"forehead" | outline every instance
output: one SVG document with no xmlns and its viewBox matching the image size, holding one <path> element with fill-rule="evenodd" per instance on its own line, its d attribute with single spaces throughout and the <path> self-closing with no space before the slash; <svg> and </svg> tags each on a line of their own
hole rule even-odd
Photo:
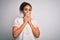
<svg viewBox="0 0 60 40">
<path fill-rule="evenodd" d="M 32 8 L 28 5 L 27 5 L 23 8 L 27 8 L 30 9 Z"/>
</svg>

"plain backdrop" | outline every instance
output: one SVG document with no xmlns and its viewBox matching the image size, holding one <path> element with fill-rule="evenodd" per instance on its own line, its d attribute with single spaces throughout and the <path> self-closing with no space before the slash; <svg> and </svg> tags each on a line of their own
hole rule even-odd
<svg viewBox="0 0 60 40">
<path fill-rule="evenodd" d="M 12 34 L 12 26 L 14 21 L 16 17 L 20 17 L 21 15 L 19 11 L 19 7 L 21 3 L 25 1 L 30 3 L 31 4 L 33 8 L 32 9 L 32 13 L 31 13 L 33 18 L 39 20 L 38 26 L 39 26 L 41 33 L 40 38 L 39 36 L 39 40 L 60 40 L 60 0 L 0 0 L 0 40 L 12 40 L 13 39 Z"/>
</svg>

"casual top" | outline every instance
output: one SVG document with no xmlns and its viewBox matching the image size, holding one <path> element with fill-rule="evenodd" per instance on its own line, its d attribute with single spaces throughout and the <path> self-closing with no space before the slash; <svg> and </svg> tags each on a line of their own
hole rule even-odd
<svg viewBox="0 0 60 40">
<path fill-rule="evenodd" d="M 38 38 L 34 37 L 33 32 L 32 34 L 32 30 L 29 24 L 26 24 L 26 25 L 22 32 L 21 33 L 15 40 L 38 40 Z M 19 28 L 23 23 L 23 18 L 19 18 L 19 17 L 15 19 L 14 24 L 13 26 L 17 26 Z M 37 26 L 37 21 L 35 20 L 31 20 L 32 24 L 35 26 Z"/>
</svg>

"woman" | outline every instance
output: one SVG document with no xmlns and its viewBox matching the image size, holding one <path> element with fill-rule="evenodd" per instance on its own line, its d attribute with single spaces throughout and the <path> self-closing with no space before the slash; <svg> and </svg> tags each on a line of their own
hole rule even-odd
<svg viewBox="0 0 60 40">
<path fill-rule="evenodd" d="M 35 40 L 35 38 L 38 38 L 40 34 L 40 31 L 36 25 L 36 21 L 31 18 L 31 15 L 32 7 L 29 3 L 25 2 L 23 2 L 20 7 L 21 8 L 19 8 L 21 12 L 23 12 L 24 15 L 23 18 L 19 18 L 19 17 L 15 19 L 12 31 L 14 39 L 17 40 Z"/>
</svg>

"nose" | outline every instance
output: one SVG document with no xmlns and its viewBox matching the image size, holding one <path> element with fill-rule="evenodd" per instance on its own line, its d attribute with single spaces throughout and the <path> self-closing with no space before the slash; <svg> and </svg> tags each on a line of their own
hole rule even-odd
<svg viewBox="0 0 60 40">
<path fill-rule="evenodd" d="M 29 11 L 26 12 L 29 14 Z"/>
</svg>

